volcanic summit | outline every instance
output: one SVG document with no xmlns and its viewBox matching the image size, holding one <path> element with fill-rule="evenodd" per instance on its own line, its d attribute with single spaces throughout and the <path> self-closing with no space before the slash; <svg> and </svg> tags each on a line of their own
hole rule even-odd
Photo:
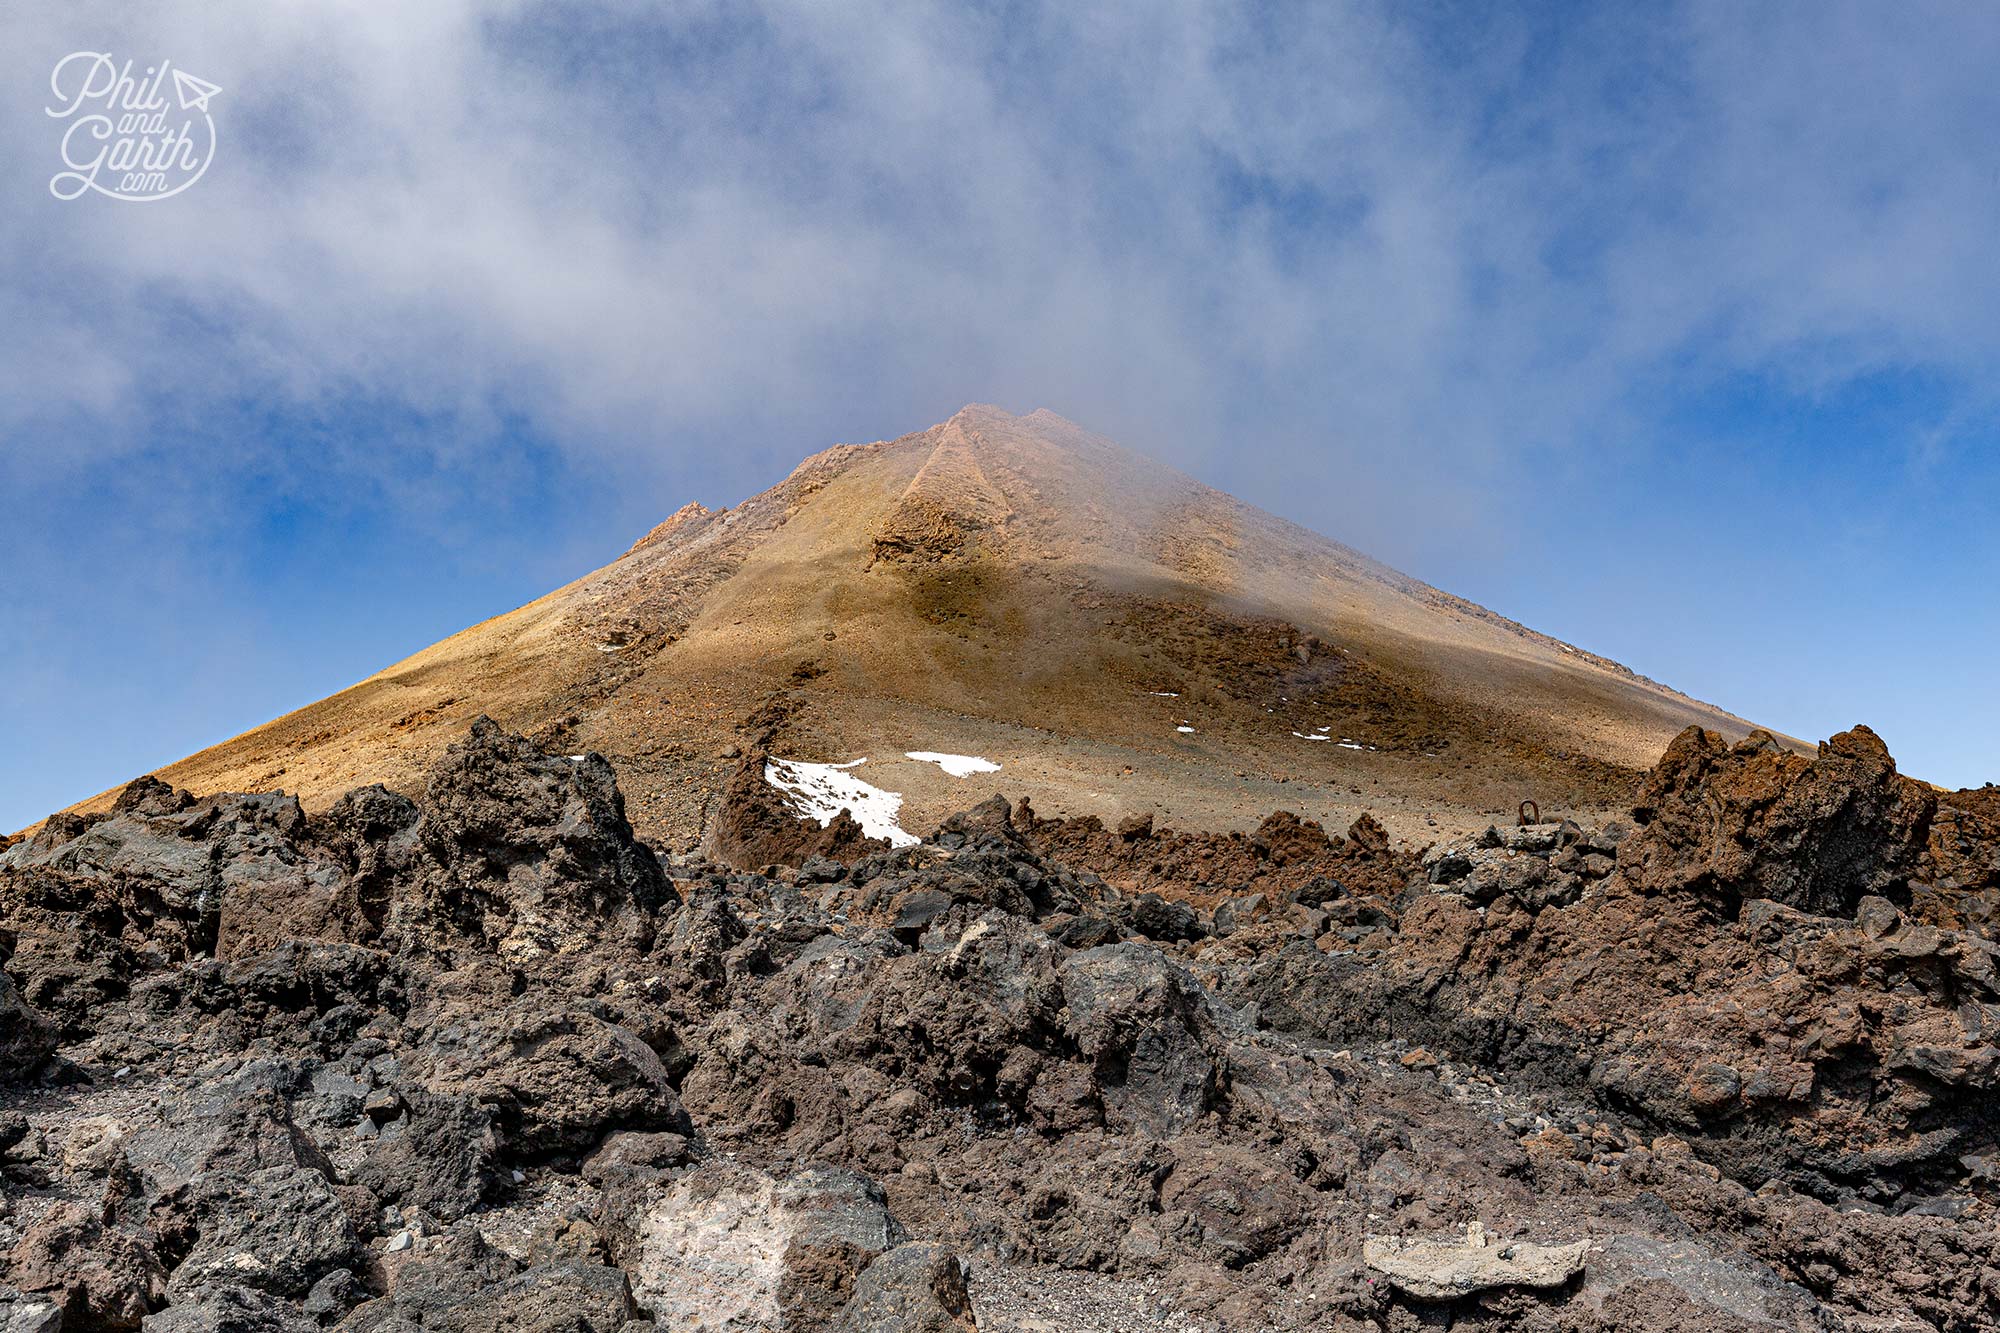
<svg viewBox="0 0 2000 1333">
<path fill-rule="evenodd" d="M 780 483 L 728 510 L 683 505 L 611 564 L 514 611 L 467 629 L 345 690 L 161 770 L 162 778 L 194 791 L 287 789 L 316 809 L 362 781 L 416 792 L 423 772 L 482 713 L 554 750 L 597 751 L 615 763 L 638 831 L 669 846 L 693 845 L 742 754 L 865 765 L 869 784 L 899 794 L 913 830 L 1002 787 L 1047 811 L 1112 819 L 1141 816 L 1204 829 L 1245 828 L 1278 806 L 1344 824 L 1363 809 L 1413 841 L 1482 827 L 1531 799 L 1542 812 L 1600 816 L 1615 811 L 1670 738 L 1692 723 L 1737 739 L 1749 723 L 1400 573 L 1330 539 L 1252 507 L 1052 414 L 971 405 L 939 425 L 886 442 L 834 446 L 808 458 Z M 959 777 L 908 753 L 980 756 L 1002 775 Z M 111 792 L 77 809 L 107 808 Z"/>
</svg>

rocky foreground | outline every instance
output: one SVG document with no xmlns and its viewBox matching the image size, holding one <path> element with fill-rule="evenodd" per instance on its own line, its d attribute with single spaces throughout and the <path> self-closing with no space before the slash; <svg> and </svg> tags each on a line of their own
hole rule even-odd
<svg viewBox="0 0 2000 1333">
<path fill-rule="evenodd" d="M 365 787 L 314 817 L 285 795 L 191 796 L 142 779 L 103 817 L 60 816 L 0 854 L 0 1145 L 3 1333 L 106 1329 L 391 1331 L 1321 1329 L 1987 1329 L 2000 1327 L 2000 948 L 2000 792 L 1941 795 L 1899 776 L 1877 738 L 1857 728 L 1805 760 L 1756 735 L 1734 748 L 1693 729 L 1674 743 L 1621 825 L 1534 824 L 1420 852 L 1395 847 L 1364 817 L 1345 839 L 1284 815 L 1251 836 L 1217 837 L 1046 819 L 994 800 L 896 853 L 850 838 L 763 874 L 661 856 L 634 838 L 606 761 L 547 755 L 484 720 L 431 773 L 423 802 Z"/>
</svg>

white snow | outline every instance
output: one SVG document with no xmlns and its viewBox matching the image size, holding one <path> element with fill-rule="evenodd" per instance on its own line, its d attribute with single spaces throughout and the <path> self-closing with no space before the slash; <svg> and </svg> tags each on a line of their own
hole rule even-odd
<svg viewBox="0 0 2000 1333">
<path fill-rule="evenodd" d="M 1307 734 L 1294 731 L 1290 734 L 1298 738 L 1310 741 L 1326 741 L 1331 740 L 1331 736 L 1324 734 Z"/>
<path fill-rule="evenodd" d="M 814 819 L 825 828 L 843 808 L 849 810 L 868 837 L 888 840 L 892 846 L 911 846 L 921 840 L 896 824 L 903 795 L 874 787 L 845 772 L 866 762 L 863 758 L 844 764 L 817 764 L 794 760 L 772 759 L 766 763 L 765 780 L 787 795 L 799 816 Z"/>
<path fill-rule="evenodd" d="M 1000 765 L 982 757 L 936 752 L 905 752 L 905 757 L 912 760 L 935 764 L 952 777 L 962 778 L 977 773 L 997 772 L 1002 769 Z"/>
<path fill-rule="evenodd" d="M 1176 731 L 1180 733 L 1187 734 L 1193 733 L 1195 729 L 1190 725 L 1183 724 L 1176 727 Z"/>
<path fill-rule="evenodd" d="M 1179 697 L 1179 692 L 1160 691 L 1152 691 L 1150 692 L 1154 697 L 1175 698 Z"/>
<path fill-rule="evenodd" d="M 1345 738 L 1337 742 L 1341 748 L 1345 748 L 1353 750 L 1361 750 L 1369 748 L 1361 744 Z"/>
</svg>

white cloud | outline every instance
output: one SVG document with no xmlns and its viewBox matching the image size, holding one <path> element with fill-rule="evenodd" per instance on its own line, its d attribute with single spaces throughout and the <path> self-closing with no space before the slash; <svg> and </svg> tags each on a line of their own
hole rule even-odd
<svg viewBox="0 0 2000 1333">
<path fill-rule="evenodd" d="M 1253 487 L 1263 467 L 1385 502 L 1356 505 L 1359 542 L 1409 516 L 1405 482 L 1424 479 L 1431 513 L 1495 483 L 1523 448 L 1617 441 L 1635 397 L 1670 375 L 1777 370 L 1804 390 L 1872 369 L 1922 363 L 1967 386 L 1989 378 L 2000 342 L 1988 241 L 2000 189 L 1979 145 L 1991 129 L 1995 22 L 1955 6 L 1918 23 L 1864 4 L 1756 12 L 1720 5 L 1433 33 L 1402 7 L 1065 6 L 567 5 L 458 0 L 414 6 L 223 1 L 179 8 L 110 4 L 11 7 L 0 21 L 9 84 L 0 111 L 0 161 L 23 201 L 3 223 L 1 426 L 69 405 L 102 414 L 137 391 L 273 393 L 309 402 L 359 391 L 433 411 L 518 409 L 576 451 L 629 458 L 688 439 L 743 438 L 738 486 L 850 422 L 914 429 L 971 398 L 1050 407 L 1182 460 L 1216 455 Z M 35 197 L 54 142 L 38 107 L 55 56 L 89 44 L 166 55 L 220 84 L 221 159 L 194 193 L 162 205 L 107 209 Z M 132 436 L 63 440 L 67 459 Z"/>
</svg>

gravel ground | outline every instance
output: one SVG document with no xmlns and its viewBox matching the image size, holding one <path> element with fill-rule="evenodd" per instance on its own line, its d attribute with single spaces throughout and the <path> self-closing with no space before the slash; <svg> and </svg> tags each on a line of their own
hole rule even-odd
<svg viewBox="0 0 2000 1333">
<path fill-rule="evenodd" d="M 976 1265 L 969 1288 L 981 1333 L 1204 1333 L 1207 1324 L 1163 1307 L 1154 1282 L 1040 1267 L 997 1265 Z"/>
</svg>

